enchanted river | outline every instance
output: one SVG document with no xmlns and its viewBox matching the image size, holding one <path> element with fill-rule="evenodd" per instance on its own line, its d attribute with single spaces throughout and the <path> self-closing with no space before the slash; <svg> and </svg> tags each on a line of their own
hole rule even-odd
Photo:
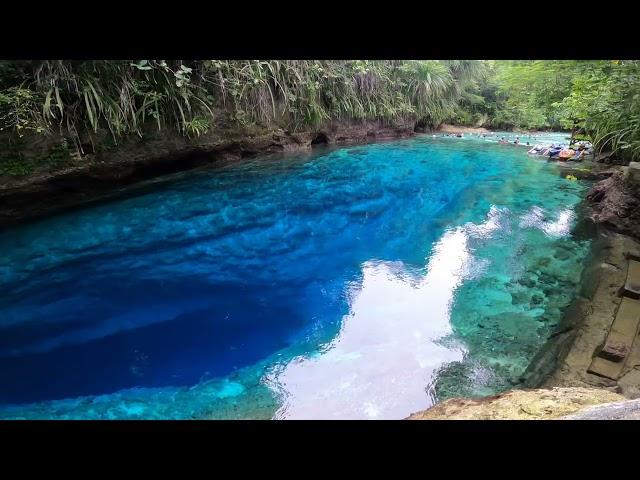
<svg viewBox="0 0 640 480">
<path fill-rule="evenodd" d="M 557 164 L 526 156 L 526 149 L 495 144 L 478 138 L 423 137 L 345 148 L 318 148 L 309 153 L 265 156 L 176 175 L 161 184 L 131 189 L 119 198 L 0 231 L 0 418 L 155 418 L 400 419 L 450 397 L 493 394 L 514 387 L 559 320 L 577 291 L 592 240 L 573 234 L 586 185 L 561 175 Z"/>
</svg>

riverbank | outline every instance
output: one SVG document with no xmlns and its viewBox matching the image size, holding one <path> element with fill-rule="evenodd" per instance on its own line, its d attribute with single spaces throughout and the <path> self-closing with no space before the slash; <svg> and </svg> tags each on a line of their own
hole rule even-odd
<svg viewBox="0 0 640 480">
<path fill-rule="evenodd" d="M 548 390 L 541 389 L 531 390 L 513 390 L 498 395 L 477 399 L 453 399 L 440 403 L 425 411 L 415 413 L 408 417 L 409 420 L 530 420 L 555 419 L 567 415 L 573 414 L 587 407 L 621 401 L 625 398 L 618 394 L 599 389 L 589 388 L 555 388 Z"/>
<path fill-rule="evenodd" d="M 441 133 L 458 134 L 458 133 L 475 135 L 480 134 L 492 134 L 502 130 L 496 129 L 490 129 L 483 127 L 474 127 L 462 126 L 447 124 L 442 124 L 437 131 Z M 513 134 L 517 134 L 525 136 L 540 136 L 548 133 L 547 131 L 535 130 L 524 130 L 518 129 L 511 132 Z M 564 132 L 569 136 L 571 132 Z"/>
<path fill-rule="evenodd" d="M 585 201 L 592 220 L 603 227 L 599 233 L 600 250 L 590 276 L 586 280 L 583 290 L 587 300 L 582 308 L 584 318 L 577 325 L 574 339 L 564 361 L 542 384 L 546 386 L 596 386 L 614 390 L 631 399 L 640 397 L 640 342 L 634 342 L 624 368 L 617 381 L 606 379 L 587 372 L 595 351 L 603 344 L 621 301 L 620 289 L 625 283 L 629 264 L 628 255 L 636 256 L 640 254 L 640 237 L 636 218 L 639 199 L 640 180 L 638 164 L 632 164 L 628 167 L 619 167 L 602 171 L 600 175 L 607 176 L 592 186 Z"/>
<path fill-rule="evenodd" d="M 584 286 L 587 293 L 580 300 L 579 311 L 583 317 L 573 324 L 573 339 L 564 359 L 559 362 L 557 368 L 541 383 L 542 387 L 598 387 L 618 393 L 629 399 L 640 398 L 640 342 L 634 342 L 622 373 L 618 380 L 612 380 L 587 372 L 596 351 L 603 345 L 622 299 L 619 292 L 626 279 L 628 264 L 627 253 L 640 253 L 640 243 L 628 236 L 613 232 L 603 232 L 604 239 L 599 262 L 588 279 L 591 283 Z"/>
<path fill-rule="evenodd" d="M 581 281 L 581 292 L 566 311 L 562 321 L 550 336 L 548 341 L 532 361 L 524 375 L 520 387 L 496 396 L 477 399 L 451 399 L 425 411 L 413 414 L 409 419 L 545 419 L 560 418 L 571 413 L 577 415 L 566 418 L 617 418 L 619 411 L 627 411 L 627 402 L 611 404 L 611 409 L 605 405 L 596 414 L 579 413 L 587 406 L 640 398 L 640 342 L 634 342 L 622 373 L 616 381 L 587 372 L 595 354 L 603 345 L 622 299 L 620 289 L 625 283 L 629 261 L 627 255 L 640 255 L 640 241 L 634 226 L 633 216 L 639 199 L 632 193 L 637 191 L 639 177 L 634 171 L 634 166 L 609 169 L 600 164 L 592 164 L 589 168 L 562 164 L 564 173 L 599 180 L 590 190 L 584 201 L 583 220 L 573 233 L 579 235 L 594 235 L 593 251 Z M 637 418 L 635 403 L 631 413 L 625 413 L 623 418 Z"/>
<path fill-rule="evenodd" d="M 66 167 L 53 169 L 44 168 L 27 176 L 11 176 L 5 175 L 0 177 L 0 228 L 56 213 L 116 194 L 120 189 L 152 179 L 180 172 L 261 155 L 309 150 L 321 145 L 354 145 L 409 137 L 415 135 L 413 122 L 403 123 L 380 122 L 332 122 L 320 128 L 301 131 L 255 127 L 247 127 L 235 129 L 225 128 L 224 124 L 202 136 L 192 139 L 171 131 L 163 131 L 140 138 L 132 138 L 115 148 L 88 154 L 81 158 L 68 159 Z M 26 152 L 41 158 L 51 147 L 37 144 L 30 147 Z"/>
<path fill-rule="evenodd" d="M 441 133 L 451 133 L 455 134 L 459 133 L 470 134 L 485 134 L 492 133 L 492 131 L 486 128 L 478 127 L 473 127 L 459 126 L 447 124 L 444 124 L 439 127 L 437 131 Z"/>
</svg>

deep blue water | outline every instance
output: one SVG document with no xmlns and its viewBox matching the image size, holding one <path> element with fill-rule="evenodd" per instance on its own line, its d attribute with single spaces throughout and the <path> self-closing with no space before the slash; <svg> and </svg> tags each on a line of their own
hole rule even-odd
<svg viewBox="0 0 640 480">
<path fill-rule="evenodd" d="M 526 149 L 471 139 L 421 138 L 302 154 L 263 157 L 211 170 L 192 172 L 149 188 L 131 190 L 126 197 L 0 232 L 0 417 L 53 418 L 399 418 L 449 396 L 492 393 L 509 387 L 519 376 L 558 320 L 576 291 L 590 241 L 571 236 L 576 209 L 586 186 L 561 177 L 555 164 L 526 156 Z"/>
</svg>

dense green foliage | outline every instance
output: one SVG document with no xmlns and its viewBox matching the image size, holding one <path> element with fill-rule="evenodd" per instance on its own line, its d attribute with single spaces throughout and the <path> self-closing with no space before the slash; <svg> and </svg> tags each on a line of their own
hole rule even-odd
<svg viewBox="0 0 640 480">
<path fill-rule="evenodd" d="M 484 99 L 481 106 L 487 114 L 487 125 L 499 128 L 564 129 L 582 133 L 593 141 L 599 150 L 613 151 L 626 159 L 640 159 L 640 61 L 525 61 L 491 62 L 490 79 L 483 85 L 481 93 Z"/>
<path fill-rule="evenodd" d="M 143 135 L 151 129 L 175 128 L 186 136 L 197 136 L 207 132 L 221 115 L 229 122 L 240 124 L 274 124 L 293 129 L 306 125 L 316 125 L 336 119 L 356 119 L 409 120 L 428 127 L 436 127 L 443 122 L 505 129 L 520 128 L 532 129 L 549 128 L 579 131 L 591 138 L 599 149 L 613 150 L 630 159 L 640 158 L 640 89 L 638 61 L 422 61 L 206 60 L 200 61 L 124 60 L 120 61 L 0 61 L 0 128 L 13 139 L 56 132 L 78 147 L 99 137 L 105 142 L 105 133 L 115 144 L 126 135 Z M 4 170 L 21 172 L 25 169 L 4 165 Z"/>
<path fill-rule="evenodd" d="M 45 133 L 57 129 L 64 135 L 77 140 L 104 127 L 116 140 L 123 135 L 134 133 L 141 135 L 151 123 L 159 129 L 169 126 L 176 127 L 186 135 L 200 135 L 209 129 L 217 111 L 226 111 L 238 123 L 271 122 L 288 126 L 319 123 L 333 119 L 381 119 L 412 118 L 434 126 L 451 116 L 466 87 L 482 74 L 483 63 L 478 61 L 226 61 L 215 60 L 194 61 L 33 61 L 0 63 L 0 128 L 13 130 L 19 135 L 29 132 Z"/>
</svg>

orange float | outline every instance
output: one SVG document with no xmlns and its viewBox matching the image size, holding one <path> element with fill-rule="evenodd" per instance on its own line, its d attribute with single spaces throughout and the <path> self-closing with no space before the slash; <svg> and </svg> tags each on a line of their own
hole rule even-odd
<svg viewBox="0 0 640 480">
<path fill-rule="evenodd" d="M 574 150 L 570 149 L 564 149 L 562 150 L 561 150 L 558 156 L 561 160 L 567 160 L 574 156 L 575 152 Z"/>
</svg>

